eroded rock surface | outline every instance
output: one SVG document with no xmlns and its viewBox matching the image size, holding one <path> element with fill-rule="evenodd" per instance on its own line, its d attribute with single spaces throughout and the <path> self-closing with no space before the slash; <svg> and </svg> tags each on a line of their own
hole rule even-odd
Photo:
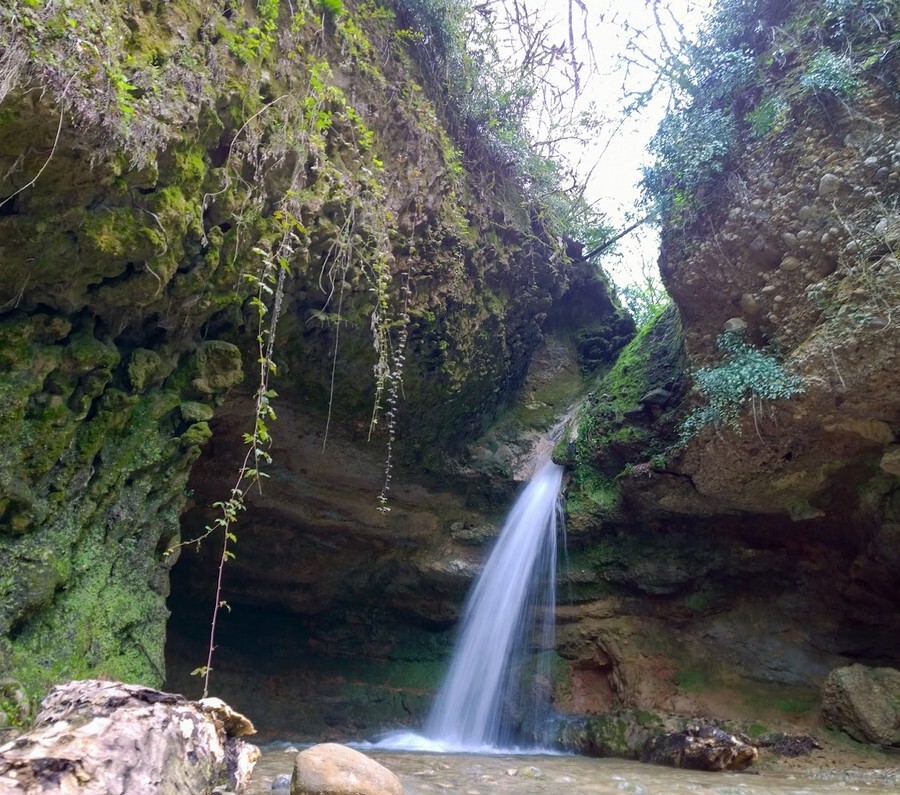
<svg viewBox="0 0 900 795">
<path fill-rule="evenodd" d="M 33 696 L 74 671 L 161 685 L 170 569 L 178 559 L 179 521 L 190 497 L 189 472 L 214 431 L 224 437 L 223 464 L 202 500 L 227 500 L 253 418 L 255 381 L 235 390 L 248 373 L 256 380 L 258 313 L 249 302 L 259 278 L 270 288 L 271 266 L 281 259 L 292 270 L 278 307 L 277 382 L 270 385 L 300 418 L 280 432 L 271 501 L 257 499 L 259 547 L 238 557 L 262 571 L 245 602 L 280 605 L 289 610 L 332 609 L 333 582 L 318 592 L 305 581 L 330 556 L 305 553 L 333 543 L 350 558 L 333 569 L 356 587 L 392 583 L 410 611 L 444 623 L 457 613 L 459 584 L 452 568 L 435 566 L 439 544 L 399 561 L 394 579 L 395 548 L 413 543 L 396 528 L 414 526 L 413 537 L 444 529 L 443 513 L 398 493 L 396 513 L 386 519 L 373 508 L 384 484 L 389 434 L 393 464 L 426 467 L 434 482 L 443 480 L 450 456 L 473 442 L 521 387 L 543 332 L 567 314 L 565 296 L 590 294 L 604 309 L 591 320 L 595 361 L 612 355 L 631 330 L 600 274 L 587 263 L 573 264 L 536 202 L 477 132 L 450 126 L 441 109 L 444 93 L 416 65 L 418 38 L 400 39 L 392 12 L 350 0 L 333 16 L 310 4 L 250 3 L 228 8 L 186 0 L 158 3 L 89 1 L 64 9 L 54 4 L 13 4 L 0 12 L 0 207 L 0 432 L 7 441 L 0 454 L 0 675 L 12 674 Z M 326 414 L 333 434 L 366 451 L 358 458 L 335 449 L 330 466 L 320 464 Z M 410 596 L 429 570 L 442 580 L 421 606 Z M 449 521 L 483 526 L 462 494 Z M 280 603 L 288 564 L 297 570 L 286 605 Z M 302 547 L 307 566 L 292 553 L 272 567 L 273 556 Z M 353 551 L 350 524 L 366 539 Z M 202 533 L 210 512 L 195 517 Z M 230 390 L 230 406 L 214 420 Z M 359 569 L 376 558 L 371 576 Z"/>
<path fill-rule="evenodd" d="M 76 792 L 94 795 L 134 792 L 180 793 L 204 795 L 220 784 L 240 792 L 247 784 L 259 751 L 238 737 L 253 732 L 252 724 L 220 703 L 204 704 L 146 687 L 86 679 L 57 687 L 44 699 L 33 730 L 0 747 L 0 788 L 3 792 L 24 794 Z"/>
<path fill-rule="evenodd" d="M 664 734 L 648 740 L 641 753 L 640 761 L 696 770 L 719 771 L 730 770 L 743 770 L 750 766 L 758 757 L 758 750 L 748 743 L 713 726 L 693 726 L 679 732 Z"/>
<path fill-rule="evenodd" d="M 823 687 L 823 717 L 829 727 L 846 733 L 860 742 L 872 743 L 888 747 L 900 747 L 900 670 L 885 667 L 877 668 L 857 664 L 833 670 L 827 678 Z"/>
</svg>

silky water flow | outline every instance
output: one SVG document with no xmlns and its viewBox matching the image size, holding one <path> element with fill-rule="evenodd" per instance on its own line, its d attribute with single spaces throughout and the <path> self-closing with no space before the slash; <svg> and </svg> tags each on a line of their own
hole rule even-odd
<svg viewBox="0 0 900 795">
<path fill-rule="evenodd" d="M 531 739 L 548 709 L 550 685 L 548 657 L 554 646 L 557 538 L 560 513 L 559 498 L 563 468 L 549 461 L 537 471 L 512 506 L 494 548 L 468 597 L 452 662 L 427 719 L 424 735 L 392 734 L 378 746 L 413 750 L 490 752 L 509 749 Z"/>
</svg>

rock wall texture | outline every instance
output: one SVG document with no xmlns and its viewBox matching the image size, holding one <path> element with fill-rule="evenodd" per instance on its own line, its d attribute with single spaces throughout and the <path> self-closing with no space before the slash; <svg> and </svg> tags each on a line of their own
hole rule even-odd
<svg viewBox="0 0 900 795">
<path fill-rule="evenodd" d="M 392 9 L 371 2 L 116 2 L 5 5 L 0 11 L 0 424 L 0 675 L 16 677 L 33 696 L 61 678 L 92 675 L 157 685 L 163 681 L 169 578 L 186 506 L 190 533 L 210 521 L 200 505 L 227 498 L 253 421 L 259 307 L 250 303 L 259 286 L 270 314 L 280 314 L 267 296 L 288 268 L 274 355 L 285 416 L 271 489 L 253 501 L 264 510 L 245 529 L 257 542 L 241 551 L 254 587 L 235 587 L 235 601 L 307 612 L 331 609 L 332 597 L 306 581 L 332 565 L 334 547 L 348 548 L 348 558 L 335 567 L 347 599 L 388 585 L 405 612 L 440 622 L 455 614 L 460 588 L 456 572 L 433 549 L 417 559 L 415 537 L 446 525 L 463 534 L 486 524 L 476 504 L 494 499 L 471 472 L 423 508 L 422 487 L 409 480 L 390 514 L 377 512 L 388 442 L 394 462 L 423 465 L 437 484 L 462 468 L 451 462 L 523 385 L 531 356 L 551 326 L 574 332 L 567 306 L 575 292 L 595 291 L 604 309 L 582 324 L 609 335 L 608 356 L 631 332 L 596 270 L 570 261 L 539 205 L 524 192 L 515 169 L 497 156 L 480 130 L 451 113 L 439 85 L 425 80 L 417 60 L 428 46 L 398 32 Z M 532 425 L 547 424 L 554 395 L 523 409 Z M 434 573 L 429 605 L 405 598 L 425 573 Z M 494 457 L 499 472 L 529 452 L 519 448 Z M 187 480 L 215 428 L 216 439 L 203 470 Z M 365 445 L 380 385 L 382 421 Z M 576 363 L 564 395 L 579 386 Z M 336 443 L 321 451 L 326 426 Z"/>
<path fill-rule="evenodd" d="M 209 543 L 166 554 L 216 521 L 212 503 L 228 498 L 253 423 L 259 283 L 273 288 L 288 265 L 273 355 L 278 367 L 269 477 L 246 501 L 225 583 L 228 604 L 213 674 L 217 692 L 256 718 L 265 734 L 337 740 L 421 719 L 447 659 L 460 606 L 508 504 L 557 422 L 590 381 L 582 406 L 553 454 L 571 467 L 565 494 L 570 548 L 551 684 L 560 711 L 594 715 L 611 709 L 746 718 L 758 725 L 816 721 L 828 671 L 854 663 L 898 666 L 899 400 L 896 386 L 900 265 L 897 12 L 891 4 L 744 2 L 714 35 L 726 58 L 705 72 L 682 128 L 691 133 L 655 171 L 665 220 L 661 270 L 675 303 L 622 350 L 635 331 L 594 269 L 572 259 L 508 162 L 446 104 L 427 75 L 427 47 L 400 33 L 390 10 L 369 2 L 321 3 L 117 3 L 0 8 L 0 357 L 3 361 L 0 470 L 0 670 L 36 693 L 57 679 L 91 674 L 159 685 L 197 693 L 189 671 L 204 662 L 219 548 Z M 392 465 L 388 505 L 380 504 L 389 449 Z M 373 405 L 383 411 L 370 439 Z"/>
<path fill-rule="evenodd" d="M 676 305 L 637 337 L 591 394 L 558 457 L 574 467 L 567 500 L 574 550 L 571 573 L 577 605 L 563 611 L 559 652 L 573 668 L 561 702 L 574 711 L 626 706 L 744 717 L 759 721 L 816 720 L 821 703 L 820 688 L 831 668 L 856 662 L 896 667 L 900 662 L 897 577 L 898 481 L 897 467 L 900 274 L 896 229 L 900 160 L 897 32 L 900 20 L 895 6 L 774 2 L 725 6 L 732 10 L 713 29 L 719 60 L 699 63 L 703 89 L 661 135 L 661 156 L 653 179 L 665 217 L 660 271 Z M 674 138 L 683 148 L 665 149 Z M 700 163 L 690 153 L 708 153 Z"/>
<path fill-rule="evenodd" d="M 91 795 L 125 791 L 207 793 L 218 787 L 240 792 L 246 787 L 260 751 L 242 738 L 255 732 L 252 723 L 216 698 L 190 703 L 184 697 L 144 687 L 106 681 L 88 680 L 70 682 L 53 689 L 46 697 L 30 731 L 0 746 L 0 781 L 6 793 L 55 793 L 79 791 Z"/>
</svg>

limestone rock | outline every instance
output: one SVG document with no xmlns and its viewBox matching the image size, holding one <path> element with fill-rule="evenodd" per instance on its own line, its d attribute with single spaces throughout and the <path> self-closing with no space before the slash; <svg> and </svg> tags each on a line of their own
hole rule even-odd
<svg viewBox="0 0 900 795">
<path fill-rule="evenodd" d="M 299 753 L 295 760 L 291 791 L 292 795 L 402 795 L 403 788 L 397 776 L 383 766 L 356 750 L 335 743 L 326 743 L 314 746 Z"/>
<path fill-rule="evenodd" d="M 819 183 L 818 192 L 820 196 L 828 196 L 837 192 L 841 186 L 842 182 L 840 178 L 833 174 L 828 173 L 823 175 Z"/>
<path fill-rule="evenodd" d="M 237 712 L 219 698 L 210 697 L 201 699 L 198 703 L 205 711 L 222 724 L 227 735 L 231 737 L 239 737 L 256 733 L 256 729 L 251 721 L 243 715 Z"/>
<path fill-rule="evenodd" d="M 830 673 L 823 686 L 823 717 L 830 728 L 845 732 L 858 741 L 900 748 L 900 671 L 890 668 L 876 668 L 855 664 L 850 666 L 836 669 Z"/>
<path fill-rule="evenodd" d="M 686 720 L 678 716 L 646 710 L 617 709 L 586 717 L 561 717 L 552 731 L 549 743 L 566 752 L 595 757 L 615 757 L 633 759 L 639 758 L 645 745 L 653 738 L 667 732 L 678 732 L 686 726 Z"/>
<path fill-rule="evenodd" d="M 239 791 L 245 787 L 260 751 L 230 734 L 225 723 L 209 710 L 180 696 L 141 686 L 94 680 L 75 681 L 56 687 L 42 702 L 34 730 L 0 747 L 0 791 L 7 793 L 45 793 L 78 792 L 84 795 L 103 795 L 114 792 L 149 792 L 208 793 L 216 784 L 227 783 L 228 788 Z"/>
<path fill-rule="evenodd" d="M 900 445 L 889 445 L 885 450 L 880 462 L 881 469 L 890 474 L 900 477 Z"/>
<path fill-rule="evenodd" d="M 642 406 L 649 406 L 664 407 L 669 404 L 673 396 L 671 392 L 662 388 L 655 388 L 642 396 L 640 402 Z"/>
<path fill-rule="evenodd" d="M 713 726 L 692 726 L 682 731 L 661 735 L 648 740 L 641 753 L 641 761 L 689 769 L 713 771 L 734 770 L 743 770 L 750 766 L 758 757 L 758 750 L 748 743 Z"/>
</svg>

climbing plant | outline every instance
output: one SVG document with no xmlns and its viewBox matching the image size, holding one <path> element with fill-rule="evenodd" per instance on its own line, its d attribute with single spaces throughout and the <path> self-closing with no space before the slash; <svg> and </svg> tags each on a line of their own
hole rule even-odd
<svg viewBox="0 0 900 795">
<path fill-rule="evenodd" d="M 703 403 L 690 413 L 680 426 L 680 441 L 684 443 L 709 426 L 719 429 L 728 428 L 739 432 L 742 419 L 749 410 L 756 422 L 762 409 L 767 402 L 789 398 L 804 391 L 803 379 L 786 371 L 783 365 L 772 352 L 752 346 L 736 332 L 725 332 L 717 339 L 717 345 L 724 357 L 719 364 L 694 370 L 693 377 Z"/>
<path fill-rule="evenodd" d="M 291 12 L 289 35 L 278 38 L 277 47 L 287 50 L 288 57 L 305 59 L 307 82 L 303 90 L 279 94 L 248 113 L 230 143 L 219 189 L 206 194 L 204 204 L 212 204 L 222 195 L 241 197 L 234 207 L 234 245 L 228 256 L 245 263 L 243 281 L 254 290 L 246 305 L 257 326 L 257 373 L 252 427 L 244 436 L 246 450 L 228 497 L 212 504 L 218 515 L 202 533 L 177 545 L 198 544 L 214 536 L 222 540 L 206 663 L 193 671 L 204 678 L 204 695 L 208 692 L 221 610 L 229 606 L 223 596 L 224 572 L 238 539 L 236 527 L 252 487 L 262 488 L 266 467 L 272 463 L 270 423 L 276 418 L 273 402 L 277 395 L 269 381 L 277 375 L 275 339 L 287 279 L 298 269 L 317 286 L 325 299 L 313 316 L 331 326 L 334 342 L 331 367 L 331 389 L 324 438 L 328 442 L 346 296 L 350 290 L 370 295 L 370 321 L 374 352 L 374 400 L 371 423 L 373 430 L 384 411 L 388 425 L 384 484 L 377 498 L 379 510 L 387 511 L 408 318 L 406 288 L 394 288 L 391 268 L 394 219 L 387 209 L 383 165 L 374 152 L 375 132 L 365 124 L 363 114 L 339 86 L 328 61 L 309 40 L 325 49 L 320 14 L 336 23 L 335 34 L 350 59 L 368 64 L 362 69 L 377 79 L 382 79 L 371 62 L 372 48 L 341 4 L 314 2 L 312 8 L 300 3 Z M 232 55 L 241 61 L 264 60 L 276 45 L 277 3 L 259 7 L 257 21 L 243 15 L 227 42 Z M 316 274 L 310 268 L 311 228 L 320 235 L 325 227 L 328 241 Z M 352 155 L 349 166 L 333 154 L 335 147 Z M 324 201 L 334 208 L 330 219 L 323 219 L 319 211 Z M 272 185 L 281 187 L 273 209 Z M 245 261 L 248 248 L 252 251 L 254 265 Z"/>
</svg>

